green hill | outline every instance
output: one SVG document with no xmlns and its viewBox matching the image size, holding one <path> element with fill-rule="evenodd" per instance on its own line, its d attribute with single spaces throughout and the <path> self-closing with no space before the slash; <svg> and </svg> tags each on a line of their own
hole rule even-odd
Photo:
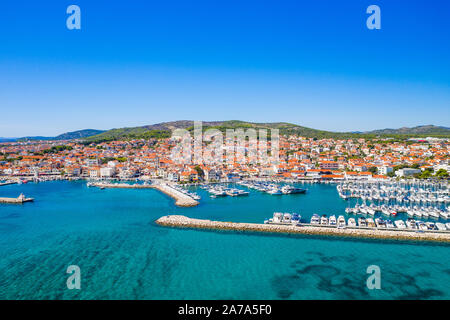
<svg viewBox="0 0 450 320">
<path fill-rule="evenodd" d="M 361 136 L 353 133 L 344 133 L 324 131 L 309 128 L 289 123 L 282 122 L 274 123 L 255 123 L 236 120 L 229 121 L 206 121 L 202 122 L 203 130 L 214 128 L 223 132 L 227 129 L 247 128 L 262 129 L 279 129 L 281 134 L 290 134 L 309 137 L 322 138 L 330 138 L 334 137 L 349 138 L 355 138 Z M 91 137 L 84 140 L 95 142 L 116 140 L 117 139 L 133 139 L 164 138 L 170 137 L 173 130 L 179 128 L 191 131 L 194 129 L 194 122 L 187 120 L 168 122 L 145 126 L 113 129 Z"/>
<path fill-rule="evenodd" d="M 386 129 L 370 131 L 365 133 L 371 134 L 390 135 L 412 135 L 410 136 L 418 135 L 422 136 L 426 135 L 439 136 L 449 136 L 450 132 L 450 128 L 441 126 L 427 125 L 419 126 L 410 128 L 404 127 L 397 129 Z"/>
<path fill-rule="evenodd" d="M 379 137 L 383 138 L 388 137 L 402 139 L 413 137 L 425 137 L 429 136 L 450 138 L 450 128 L 434 126 L 420 126 L 412 128 L 388 129 L 365 132 L 335 132 L 313 129 L 286 122 L 264 123 L 257 123 L 235 120 L 228 121 L 202 121 L 203 129 L 214 128 L 223 132 L 227 129 L 247 128 L 262 129 L 279 129 L 281 135 L 294 135 L 320 139 L 327 138 L 339 138 L 343 139 L 354 138 L 375 138 Z M 190 120 L 181 120 L 179 121 L 167 122 L 138 127 L 118 128 L 109 130 L 85 139 L 88 142 L 96 142 L 127 139 L 148 139 L 153 138 L 157 139 L 170 137 L 173 130 L 179 128 L 191 131 L 194 129 L 194 122 Z"/>
<path fill-rule="evenodd" d="M 85 138 L 103 133 L 106 131 L 102 130 L 88 129 L 83 129 L 85 130 L 81 130 L 70 132 L 69 132 L 59 135 L 54 138 L 56 140 L 65 140 L 80 139 Z"/>
</svg>

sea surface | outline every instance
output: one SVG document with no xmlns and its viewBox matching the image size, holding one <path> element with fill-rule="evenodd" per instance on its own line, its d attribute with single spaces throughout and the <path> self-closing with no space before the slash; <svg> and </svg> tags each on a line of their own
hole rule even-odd
<svg viewBox="0 0 450 320">
<path fill-rule="evenodd" d="M 200 206 L 193 208 L 176 208 L 172 199 L 155 190 L 109 189 L 87 188 L 85 182 L 58 181 L 5 186 L 0 187 L 0 197 L 17 197 L 21 192 L 36 199 L 34 203 L 19 205 L 0 204 L 0 299 L 450 299 L 450 245 L 439 244 L 335 238 L 331 237 L 270 235 L 178 229 L 157 226 L 154 221 L 162 215 L 180 214 L 196 218 L 242 222 L 262 222 L 276 211 L 300 213 L 306 221 L 313 213 L 343 215 L 347 202 L 339 198 L 334 185 L 306 184 L 307 194 L 275 196 L 252 191 L 248 197 L 210 199 L 204 190 L 192 188 L 202 196 Z M 81 290 L 69 290 L 65 284 L 69 275 L 66 271 L 71 264 L 81 268 Z M 369 265 L 378 265 L 381 271 L 381 289 L 369 290 L 366 285 Z"/>
</svg>

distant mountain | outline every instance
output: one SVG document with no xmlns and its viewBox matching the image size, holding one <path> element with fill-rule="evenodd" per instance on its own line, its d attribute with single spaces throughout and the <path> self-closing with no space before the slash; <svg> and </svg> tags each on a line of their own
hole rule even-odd
<svg viewBox="0 0 450 320">
<path fill-rule="evenodd" d="M 13 142 L 17 140 L 16 138 L 8 138 L 0 137 L 0 143 L 3 142 Z"/>
<path fill-rule="evenodd" d="M 57 140 L 68 140 L 85 138 L 103 133 L 106 131 L 102 130 L 88 129 L 83 129 L 85 130 L 81 130 L 70 132 L 64 133 L 55 137 L 54 139 Z"/>
<path fill-rule="evenodd" d="M 80 130 L 61 134 L 55 137 L 33 136 L 24 137 L 11 140 L 14 141 L 19 141 L 40 140 L 44 141 L 51 140 L 69 140 L 87 138 L 91 136 L 97 135 L 102 133 L 105 132 L 104 130 L 86 129 L 82 130 Z"/>
<path fill-rule="evenodd" d="M 361 132 L 357 131 L 351 132 L 334 132 L 314 129 L 286 122 L 264 123 L 255 123 L 236 120 L 228 121 L 202 121 L 203 129 L 215 128 L 223 132 L 227 129 L 247 128 L 262 129 L 279 129 L 281 135 L 294 135 L 320 139 L 325 138 L 339 138 L 343 139 L 352 138 L 365 138 L 388 137 L 404 138 L 413 137 L 426 137 L 428 136 L 450 138 L 450 128 L 441 126 L 427 125 L 409 128 L 405 127 L 397 129 L 386 129 Z M 21 140 L 65 140 L 80 139 L 90 142 L 96 142 L 126 139 L 148 139 L 153 138 L 157 139 L 170 137 L 173 130 L 179 128 L 193 131 L 194 122 L 190 120 L 181 120 L 179 121 L 165 122 L 156 124 L 136 127 L 117 128 L 105 131 L 101 130 L 88 129 L 65 133 L 54 137 L 44 137 L 40 136 L 19 138 L 0 138 L 0 142 L 5 142 Z"/>
<path fill-rule="evenodd" d="M 384 129 L 365 132 L 366 134 L 389 135 L 429 135 L 440 136 L 438 135 L 446 136 L 450 135 L 450 128 L 441 126 L 427 125 L 419 126 L 408 128 L 410 127 L 404 127 L 397 129 Z"/>
</svg>

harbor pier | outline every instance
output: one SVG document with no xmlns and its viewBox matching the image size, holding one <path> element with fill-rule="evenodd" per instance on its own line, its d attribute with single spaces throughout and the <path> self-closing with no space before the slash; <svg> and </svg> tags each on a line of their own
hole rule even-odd
<svg viewBox="0 0 450 320">
<path fill-rule="evenodd" d="M 13 184 L 17 184 L 19 182 L 15 181 L 5 181 L 7 182 L 2 182 L 1 181 L 0 186 L 4 186 Z"/>
<path fill-rule="evenodd" d="M 20 197 L 14 198 L 10 198 L 0 197 L 0 203 L 9 204 L 22 204 L 26 202 L 31 202 L 35 200 L 32 198 L 27 198 L 22 194 L 18 196 Z"/>
<path fill-rule="evenodd" d="M 190 196 L 174 188 L 167 184 L 136 184 L 116 183 L 112 183 L 98 182 L 96 183 L 88 183 L 88 187 L 97 187 L 102 189 L 107 188 L 113 188 L 136 189 L 155 189 L 169 196 L 175 200 L 175 205 L 182 207 L 191 207 L 196 206 L 200 203 L 194 199 Z"/>
<path fill-rule="evenodd" d="M 164 184 L 158 184 L 153 186 L 156 189 L 160 191 L 174 199 L 176 200 L 175 205 L 183 207 L 191 207 L 196 206 L 200 203 L 191 197 L 175 189 L 168 185 Z"/>
<path fill-rule="evenodd" d="M 246 223 L 224 222 L 218 221 L 195 219 L 179 215 L 168 215 L 157 219 L 156 223 L 162 226 L 188 228 L 198 229 L 225 230 L 249 232 L 281 233 L 288 234 L 320 235 L 329 236 L 381 239 L 419 241 L 450 242 L 450 232 L 436 232 L 434 231 L 422 232 L 403 230 L 390 230 L 370 229 L 325 227 L 308 225 L 302 225 L 298 226 L 292 225 L 285 225 Z"/>
</svg>

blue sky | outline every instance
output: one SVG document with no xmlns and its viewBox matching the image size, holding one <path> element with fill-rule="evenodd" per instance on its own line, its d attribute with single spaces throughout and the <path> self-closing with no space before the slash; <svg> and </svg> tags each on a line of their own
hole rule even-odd
<svg viewBox="0 0 450 320">
<path fill-rule="evenodd" d="M 286 121 L 324 130 L 349 131 L 430 124 L 450 126 L 450 1 L 380 1 L 376 0 L 272 1 L 139 1 L 135 0 L 119 1 L 38 1 L 4 0 L 0 12 L 0 136 L 52 135 L 85 128 L 107 129 L 117 127 L 144 125 L 166 121 L 186 119 L 205 120 L 227 120 L 236 119 L 260 122 Z M 66 25 L 66 9 L 71 3 L 81 7 L 81 30 L 67 30 Z M 381 9 L 381 30 L 368 30 L 366 26 L 366 7 L 376 3 Z"/>
</svg>

